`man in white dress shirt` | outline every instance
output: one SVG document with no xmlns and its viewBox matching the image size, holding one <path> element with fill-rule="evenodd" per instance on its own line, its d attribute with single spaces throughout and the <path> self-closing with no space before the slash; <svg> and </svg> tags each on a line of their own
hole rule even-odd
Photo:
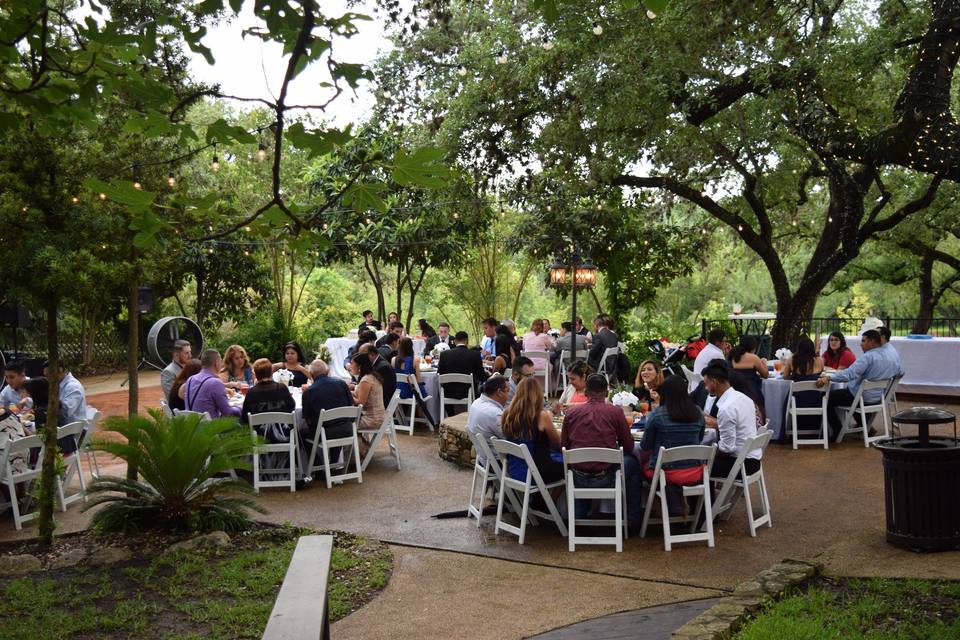
<svg viewBox="0 0 960 640">
<path fill-rule="evenodd" d="M 709 332 L 707 341 L 708 343 L 695 359 L 693 369 L 693 373 L 702 375 L 702 371 L 712 360 L 719 359 L 724 360 L 730 349 L 730 344 L 724 331 L 719 329 L 714 329 Z"/>
<path fill-rule="evenodd" d="M 19 405 L 21 401 L 20 393 L 23 388 L 25 382 L 28 378 L 25 374 L 25 364 L 18 360 L 7 364 L 3 374 L 6 385 L 0 392 L 0 413 L 4 409 L 9 409 L 10 404 Z"/>
<path fill-rule="evenodd" d="M 192 349 L 189 341 L 178 339 L 173 344 L 171 352 L 171 361 L 161 373 L 160 378 L 164 399 L 168 399 L 171 387 L 174 381 L 181 371 L 183 367 L 192 357 Z"/>
<path fill-rule="evenodd" d="M 469 410 L 466 429 L 470 433 L 485 440 L 489 446 L 491 437 L 504 438 L 500 423 L 501 417 L 509 395 L 509 386 L 506 378 L 499 375 L 493 375 L 485 382 L 482 389 L 482 395 L 473 402 Z M 477 457 L 479 464 L 483 465 L 487 461 L 478 450 Z"/>
<path fill-rule="evenodd" d="M 732 388 L 729 381 L 730 371 L 725 361 L 721 359 L 712 360 L 703 370 L 704 383 L 710 395 L 715 398 L 716 416 L 715 427 L 708 422 L 708 427 L 717 430 L 718 451 L 715 457 L 711 475 L 722 479 L 728 475 L 747 440 L 757 435 L 757 408 L 753 401 L 746 395 Z M 763 450 L 757 449 L 747 453 L 744 463 L 747 473 L 751 474 L 759 470 Z"/>
<path fill-rule="evenodd" d="M 68 371 L 61 365 L 58 372 L 59 382 L 59 412 L 58 425 L 62 426 L 79 421 L 87 421 L 87 408 L 84 389 L 81 383 Z M 49 379 L 51 374 L 45 362 L 44 369 L 44 375 Z"/>
</svg>

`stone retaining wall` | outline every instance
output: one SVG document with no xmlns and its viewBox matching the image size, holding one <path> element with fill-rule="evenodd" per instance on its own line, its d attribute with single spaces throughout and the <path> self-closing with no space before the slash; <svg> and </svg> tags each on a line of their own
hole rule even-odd
<svg viewBox="0 0 960 640">
<path fill-rule="evenodd" d="M 448 418 L 442 422 L 439 428 L 439 456 L 443 459 L 466 468 L 474 468 L 475 454 L 466 431 L 467 413 L 465 412 Z"/>
</svg>

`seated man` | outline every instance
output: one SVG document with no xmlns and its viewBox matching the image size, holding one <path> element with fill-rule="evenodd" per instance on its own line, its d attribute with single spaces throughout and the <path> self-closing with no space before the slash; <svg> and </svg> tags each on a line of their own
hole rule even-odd
<svg viewBox="0 0 960 640">
<path fill-rule="evenodd" d="M 304 391 L 302 397 L 302 414 L 303 420 L 300 431 L 301 441 L 305 442 L 307 438 L 313 438 L 321 411 L 344 407 L 350 407 L 354 405 L 352 395 L 345 381 L 329 375 L 329 366 L 323 361 L 318 359 L 311 362 L 309 366 L 310 373 L 313 379 L 313 384 Z M 325 423 L 327 438 L 349 437 L 352 433 L 352 422 L 348 419 Z"/>
<path fill-rule="evenodd" d="M 560 356 L 563 351 L 568 351 L 570 356 L 571 360 L 576 359 L 574 351 L 587 351 L 588 348 L 586 338 L 581 335 L 573 333 L 571 322 L 561 322 L 560 336 L 557 340 L 555 350 L 551 354 L 551 363 L 557 362 Z M 570 348 L 573 342 L 575 337 L 575 349 Z"/>
<path fill-rule="evenodd" d="M 404 337 L 404 324 L 398 321 L 389 322 L 387 333 L 376 341 L 376 347 L 379 348 L 387 344 L 387 337 L 391 334 L 395 334 L 396 338 Z"/>
<path fill-rule="evenodd" d="M 817 381 L 817 386 L 822 387 L 831 382 L 847 382 L 847 388 L 843 389 L 831 390 L 828 402 L 827 415 L 830 428 L 830 437 L 835 439 L 842 427 L 841 420 L 836 411 L 836 407 L 850 407 L 861 384 L 867 380 L 889 379 L 899 374 L 901 370 L 900 357 L 892 346 L 881 347 L 880 332 L 870 329 L 861 335 L 861 346 L 864 353 L 848 368 L 834 373 L 831 378 L 823 374 Z M 882 401 L 883 389 L 870 389 L 863 394 L 865 404 L 876 404 Z"/>
<path fill-rule="evenodd" d="M 525 356 L 519 356 L 513 360 L 513 364 L 509 386 L 509 392 L 506 404 L 508 405 L 511 403 L 516 391 L 517 386 L 522 379 L 534 376 L 535 365 L 531 359 Z"/>
<path fill-rule="evenodd" d="M 600 314 L 595 318 L 594 323 L 595 330 L 592 345 L 588 354 L 588 363 L 595 371 L 599 371 L 601 361 L 606 350 L 618 346 L 620 340 L 614 330 L 616 326 L 614 319 L 607 314 Z M 608 375 L 616 373 L 616 358 L 612 356 L 607 358 L 605 369 Z"/>
<path fill-rule="evenodd" d="M 84 389 L 82 385 L 61 363 L 58 373 L 59 387 L 59 408 L 58 425 L 62 426 L 79 421 L 87 421 L 87 408 Z M 44 375 L 49 379 L 51 374 L 48 363 L 44 363 Z"/>
<path fill-rule="evenodd" d="M 362 312 L 363 322 L 358 327 L 358 333 L 366 330 L 377 331 L 381 330 L 382 326 L 379 320 L 375 320 L 372 310 L 366 310 Z"/>
<path fill-rule="evenodd" d="M 6 384 L 0 392 L 0 410 L 8 410 L 12 404 L 20 406 L 21 400 L 21 392 L 24 388 L 24 384 L 28 379 L 25 373 L 25 364 L 20 359 L 7 364 L 4 370 L 4 380 Z"/>
<path fill-rule="evenodd" d="M 724 359 L 714 359 L 703 370 L 705 388 L 715 400 L 709 414 L 716 417 L 715 421 L 707 420 L 707 431 L 714 430 L 714 436 L 705 437 L 705 442 L 715 439 L 719 445 L 714 459 L 711 476 L 723 479 L 728 475 L 747 440 L 757 434 L 757 407 L 751 398 L 733 388 L 730 383 L 730 369 Z M 759 470 L 763 450 L 757 449 L 747 453 L 744 463 L 747 473 L 751 474 Z"/>
<path fill-rule="evenodd" d="M 453 341 L 450 332 L 450 325 L 446 322 L 440 322 L 437 329 L 437 334 L 429 338 L 426 343 L 424 353 L 428 354 L 440 343 L 446 344 L 449 348 L 453 346 Z"/>
<path fill-rule="evenodd" d="M 475 386 L 487 380 L 488 376 L 483 364 L 480 351 L 468 348 L 468 333 L 461 331 L 456 334 L 454 339 L 455 347 L 441 353 L 437 370 L 439 375 L 455 373 L 462 374 L 472 374 Z M 468 384 L 454 383 L 445 386 L 444 391 L 445 395 L 453 399 L 462 399 L 468 397 L 469 389 Z"/>
<path fill-rule="evenodd" d="M 485 382 L 482 389 L 482 394 L 472 404 L 469 409 L 467 425 L 466 429 L 470 433 L 485 440 L 489 446 L 492 437 L 502 438 L 504 437 L 500 424 L 500 419 L 506 404 L 509 391 L 507 379 L 499 375 L 493 375 Z M 477 460 L 480 465 L 484 465 L 486 461 L 481 452 L 477 451 Z"/>
<path fill-rule="evenodd" d="M 629 528 L 636 528 L 641 522 L 641 488 L 642 480 L 640 464 L 633 455 L 634 442 L 622 408 L 606 403 L 608 385 L 605 376 L 592 373 L 587 379 L 586 392 L 587 402 L 568 409 L 564 417 L 561 436 L 561 445 L 568 449 L 595 447 L 611 449 L 622 448 L 624 455 L 624 484 L 628 503 L 625 507 Z M 593 462 L 573 465 L 574 486 L 586 488 L 605 488 L 614 486 L 614 467 L 605 463 Z M 590 500 L 577 500 L 575 507 L 576 518 L 585 518 L 589 512 Z"/>
<path fill-rule="evenodd" d="M 482 357 L 486 359 L 494 359 L 497 355 L 495 345 L 495 338 L 498 326 L 496 319 L 489 317 L 482 321 L 482 329 L 484 336 L 480 344 Z"/>
<path fill-rule="evenodd" d="M 383 344 L 376 348 L 382 358 L 390 363 L 397 352 L 400 337 L 394 333 L 387 333 L 383 338 Z"/>
<path fill-rule="evenodd" d="M 181 371 L 183 367 L 192 357 L 192 353 L 191 344 L 185 340 L 176 340 L 173 345 L 171 355 L 171 361 L 161 373 L 160 378 L 164 398 L 168 398 L 170 394 L 170 389 L 174 381 Z"/>
<path fill-rule="evenodd" d="M 700 351 L 694 362 L 693 369 L 693 373 L 698 374 L 702 374 L 702 370 L 713 360 L 718 359 L 724 360 L 731 347 L 725 332 L 721 329 L 714 329 L 709 332 L 707 339 L 708 344 Z"/>
<path fill-rule="evenodd" d="M 229 405 L 225 386 L 219 375 L 222 365 L 222 359 L 218 351 L 214 349 L 208 349 L 203 351 L 200 359 L 202 368 L 200 372 L 190 377 L 186 382 L 184 395 L 186 410 L 198 412 L 206 412 L 212 419 L 231 416 L 240 417 L 242 408 Z"/>
<path fill-rule="evenodd" d="M 901 359 L 899 354 L 890 342 L 892 335 L 891 331 L 887 326 L 882 326 L 877 329 L 881 339 L 881 348 L 884 349 L 890 358 L 896 361 L 901 373 L 903 372 Z"/>
</svg>

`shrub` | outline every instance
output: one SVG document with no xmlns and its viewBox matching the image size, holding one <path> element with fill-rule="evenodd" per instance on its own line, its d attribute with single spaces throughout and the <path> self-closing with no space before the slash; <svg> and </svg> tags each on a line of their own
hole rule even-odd
<svg viewBox="0 0 960 640">
<path fill-rule="evenodd" d="M 249 524 L 248 509 L 264 511 L 244 494 L 252 491 L 248 482 L 216 474 L 233 469 L 250 469 L 247 457 L 252 453 L 252 441 L 249 429 L 230 417 L 203 422 L 198 415 L 182 415 L 167 419 L 159 410 L 149 409 L 149 416 L 113 417 L 107 419 L 105 429 L 123 436 L 125 441 L 100 441 L 94 445 L 97 449 L 114 455 L 137 468 L 141 479 L 133 480 L 116 477 L 102 477 L 92 484 L 89 490 L 95 496 L 85 509 L 103 505 L 93 516 L 92 525 L 102 530 L 130 532 L 146 528 L 170 530 L 240 530 Z"/>
</svg>

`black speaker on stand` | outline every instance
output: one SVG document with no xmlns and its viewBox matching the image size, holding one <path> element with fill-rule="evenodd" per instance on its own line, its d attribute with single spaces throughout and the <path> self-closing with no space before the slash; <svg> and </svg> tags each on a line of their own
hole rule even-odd
<svg viewBox="0 0 960 640">
<path fill-rule="evenodd" d="M 151 286 L 147 285 L 142 285 L 138 287 L 138 311 L 141 316 L 154 310 L 155 302 Z M 149 367 L 155 369 L 162 371 L 162 368 L 151 362 L 145 355 L 138 364 L 137 369 L 139 371 Z M 120 386 L 125 386 L 129 381 L 129 376 Z"/>
</svg>

